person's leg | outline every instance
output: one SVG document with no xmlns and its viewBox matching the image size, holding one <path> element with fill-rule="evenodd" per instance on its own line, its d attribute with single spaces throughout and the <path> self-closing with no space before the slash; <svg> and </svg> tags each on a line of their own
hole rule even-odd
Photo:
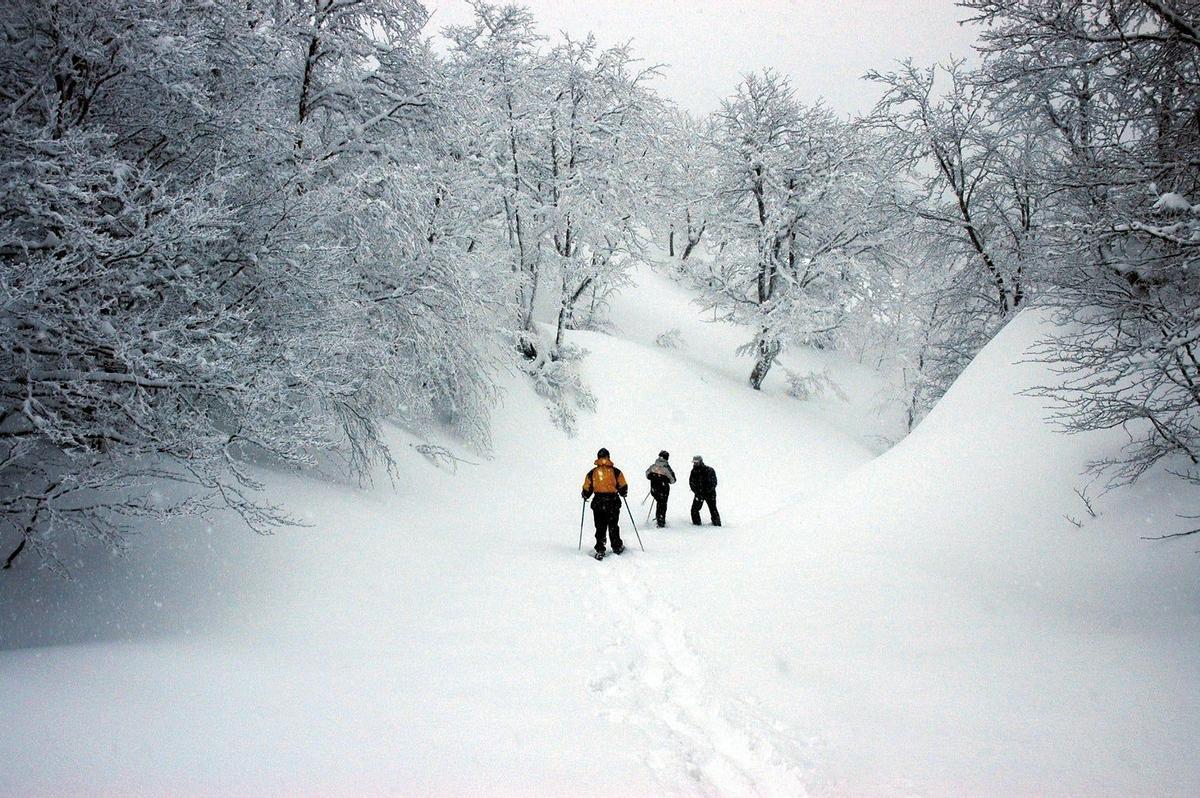
<svg viewBox="0 0 1200 798">
<path fill-rule="evenodd" d="M 592 506 L 594 516 L 595 530 L 595 551 L 602 554 L 605 550 L 605 543 L 608 520 L 604 504 L 598 497 L 593 497 Z"/>
<path fill-rule="evenodd" d="M 716 504 L 716 496 L 715 493 L 705 499 L 710 513 L 711 521 L 714 526 L 721 526 L 721 519 Z"/>
<path fill-rule="evenodd" d="M 624 547 L 620 534 L 619 525 L 621 505 L 617 504 L 613 508 L 608 527 L 608 533 L 609 541 L 614 552 L 622 551 Z"/>
<path fill-rule="evenodd" d="M 691 508 L 691 517 L 693 525 L 701 525 L 700 509 L 704 501 L 698 494 L 694 498 Z"/>
<path fill-rule="evenodd" d="M 655 504 L 657 526 L 661 528 L 665 526 L 666 514 L 669 491 L 664 491 L 659 494 L 654 496 Z"/>
</svg>

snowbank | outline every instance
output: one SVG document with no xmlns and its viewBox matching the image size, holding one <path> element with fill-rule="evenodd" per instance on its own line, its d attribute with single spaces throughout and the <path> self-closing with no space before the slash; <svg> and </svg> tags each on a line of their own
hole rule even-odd
<svg viewBox="0 0 1200 798">
<path fill-rule="evenodd" d="M 827 746 L 828 777 L 854 795 L 1068 795 L 1197 794 L 1200 774 L 1192 754 L 1200 738 L 1200 593 L 1193 547 L 1152 544 L 1138 538 L 1175 527 L 1187 489 L 1163 477 L 1094 500 L 1099 517 L 1091 519 L 1078 495 L 1085 463 L 1119 446 L 1119 435 L 1064 436 L 1047 427 L 1042 404 L 1019 393 L 1051 378 L 1044 366 L 1019 361 L 1044 328 L 1036 315 L 1026 313 L 1013 322 L 981 354 L 917 430 L 892 450 L 815 498 L 758 523 L 744 558 L 761 566 L 736 573 L 729 586 L 748 621 L 737 642 L 750 656 L 724 656 L 737 687 L 757 695 Z M 1078 529 L 1065 516 L 1087 521 Z"/>
</svg>

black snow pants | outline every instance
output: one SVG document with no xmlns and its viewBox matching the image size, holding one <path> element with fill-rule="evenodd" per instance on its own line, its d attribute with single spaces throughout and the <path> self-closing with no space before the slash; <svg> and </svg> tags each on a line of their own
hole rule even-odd
<svg viewBox="0 0 1200 798">
<path fill-rule="evenodd" d="M 701 521 L 700 510 L 703 505 L 707 504 L 713 526 L 721 526 L 721 519 L 716 504 L 716 495 L 714 491 L 713 493 L 703 496 L 696 493 L 691 508 L 691 517 L 694 525 L 701 525 Z"/>
<path fill-rule="evenodd" d="M 655 513 L 657 526 L 661 528 L 665 526 L 667 505 L 670 491 L 669 485 L 664 485 L 662 488 L 651 490 L 651 496 L 655 503 Z"/>
<path fill-rule="evenodd" d="M 620 496 L 615 494 L 595 494 L 592 500 L 592 507 L 596 531 L 595 535 L 596 539 L 595 550 L 600 553 L 605 552 L 605 545 L 606 535 L 614 551 L 624 548 L 620 535 L 619 522 L 622 505 Z"/>
</svg>

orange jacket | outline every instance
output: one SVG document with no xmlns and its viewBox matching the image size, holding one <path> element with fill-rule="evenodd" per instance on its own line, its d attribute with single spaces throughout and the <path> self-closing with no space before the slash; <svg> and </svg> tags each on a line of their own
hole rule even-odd
<svg viewBox="0 0 1200 798">
<path fill-rule="evenodd" d="M 582 493 L 585 498 L 593 494 L 614 494 L 619 493 L 623 496 L 627 493 L 628 485 L 623 473 L 615 467 L 610 459 L 601 458 L 594 461 L 596 467 L 589 471 L 583 480 Z"/>
</svg>

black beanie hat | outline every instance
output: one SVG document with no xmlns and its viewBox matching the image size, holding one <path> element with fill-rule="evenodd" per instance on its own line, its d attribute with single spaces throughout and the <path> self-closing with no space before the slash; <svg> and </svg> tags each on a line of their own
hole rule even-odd
<svg viewBox="0 0 1200 798">
<path fill-rule="evenodd" d="M 665 460 L 669 460 L 669 454 L 667 451 L 663 450 L 661 451 L 660 451 L 658 456 Z"/>
<path fill-rule="evenodd" d="M 609 458 L 610 454 L 607 448 L 602 447 L 598 450 L 597 454 L 597 458 Z"/>
</svg>

